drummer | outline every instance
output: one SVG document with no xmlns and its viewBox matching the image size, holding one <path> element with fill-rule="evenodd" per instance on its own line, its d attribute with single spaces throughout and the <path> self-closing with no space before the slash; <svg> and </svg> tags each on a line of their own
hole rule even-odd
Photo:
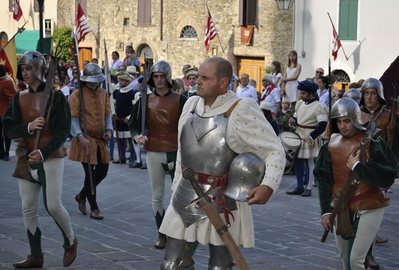
<svg viewBox="0 0 399 270">
<path fill-rule="evenodd" d="M 319 136 L 323 133 L 327 125 L 328 115 L 327 107 L 318 101 L 317 96 L 317 92 L 318 86 L 311 80 L 300 81 L 297 88 L 300 92 L 299 95 L 301 100 L 296 103 L 294 116 L 290 120 L 290 124 L 296 128 L 296 133 L 300 136 L 301 144 L 296 158 L 294 162 L 297 185 L 295 189 L 285 192 L 289 195 L 300 195 L 303 197 L 307 197 L 311 196 L 311 191 L 314 181 L 313 171 L 314 167 L 314 158 L 317 157 L 320 149 L 320 140 Z M 305 177 L 309 180 L 305 182 Z"/>
</svg>

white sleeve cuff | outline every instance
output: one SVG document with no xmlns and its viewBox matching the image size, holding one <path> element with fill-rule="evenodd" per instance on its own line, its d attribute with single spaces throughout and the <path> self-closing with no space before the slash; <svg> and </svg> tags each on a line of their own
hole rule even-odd
<svg viewBox="0 0 399 270">
<path fill-rule="evenodd" d="M 358 163 L 360 163 L 360 161 L 358 161 L 352 166 L 352 170 L 353 172 L 355 168 Z"/>
<path fill-rule="evenodd" d="M 33 134 L 33 131 L 30 130 L 30 124 L 32 123 L 29 122 L 27 127 L 28 131 L 29 134 Z"/>
<path fill-rule="evenodd" d="M 41 157 L 41 160 L 43 163 L 44 159 L 44 158 L 40 149 L 37 149 Z"/>
</svg>

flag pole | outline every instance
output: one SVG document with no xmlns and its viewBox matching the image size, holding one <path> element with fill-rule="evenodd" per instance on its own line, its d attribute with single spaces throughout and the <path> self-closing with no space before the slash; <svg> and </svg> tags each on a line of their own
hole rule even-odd
<svg viewBox="0 0 399 270">
<path fill-rule="evenodd" d="M 342 44 L 341 42 L 341 47 L 345 57 L 348 62 L 349 59 L 346 53 Z M 327 14 L 331 23 L 333 25 L 334 29 L 335 27 L 332 20 L 330 15 L 328 11 Z M 338 36 L 338 33 L 337 34 Z"/>
<path fill-rule="evenodd" d="M 24 30 L 25 32 L 25 30 L 24 26 L 26 25 L 28 21 L 24 21 L 26 22 L 21 26 L 23 27 L 18 28 L 17 32 L 10 38 L 4 46 L 0 48 L 0 51 L 7 47 L 7 45 L 11 43 L 14 38 L 15 40 L 16 35 L 17 35 L 23 32 Z"/>
<path fill-rule="evenodd" d="M 216 35 L 218 38 L 219 43 L 221 47 L 223 53 L 225 53 L 225 51 L 221 42 L 220 37 L 217 30 L 216 31 L 216 27 L 215 26 L 216 34 Z M 206 3 L 206 7 L 208 12 L 208 16 L 211 16 L 209 8 L 207 4 Z"/>
</svg>

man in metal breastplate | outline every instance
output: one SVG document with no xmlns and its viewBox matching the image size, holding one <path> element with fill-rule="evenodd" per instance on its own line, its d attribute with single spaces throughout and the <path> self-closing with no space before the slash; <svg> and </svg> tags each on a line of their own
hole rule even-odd
<svg viewBox="0 0 399 270">
<path fill-rule="evenodd" d="M 365 257 L 370 246 L 374 240 L 383 218 L 385 207 L 389 205 L 389 199 L 385 197 L 381 189 L 388 187 L 393 183 L 398 167 L 394 154 L 379 136 L 371 138 L 370 145 L 366 145 L 363 149 L 359 151 L 360 144 L 368 136 L 365 129 L 362 125 L 360 117 L 360 109 L 354 100 L 344 97 L 337 101 L 332 108 L 331 113 L 333 133 L 328 144 L 323 146 L 317 159 L 313 175 L 319 180 L 319 195 L 321 210 L 321 224 L 325 230 L 330 230 L 333 225 L 329 217 L 333 211 L 333 207 L 345 186 L 346 181 L 350 181 L 349 174 L 354 174 L 353 194 L 342 204 L 347 204 L 349 218 L 351 222 L 350 226 L 355 234 L 350 236 L 341 233 L 340 217 L 344 215 L 339 212 L 334 225 L 334 235 L 343 265 L 344 270 L 354 270 L 365 269 Z M 359 157 L 364 154 L 364 160 Z"/>
<path fill-rule="evenodd" d="M 210 256 L 209 269 L 232 269 L 233 259 L 230 253 L 208 218 L 201 209 L 197 209 L 191 202 L 196 196 L 190 183 L 182 174 L 182 170 L 190 170 L 201 188 L 205 191 L 210 187 L 215 188 L 215 192 L 210 195 L 222 218 L 230 225 L 228 230 L 237 245 L 245 247 L 254 247 L 254 229 L 250 204 L 265 204 L 273 193 L 278 189 L 284 169 L 285 159 L 284 151 L 269 123 L 265 119 L 255 100 L 247 98 L 240 100 L 232 91 L 226 90 L 232 78 L 232 66 L 226 59 L 219 57 L 212 57 L 204 61 L 199 68 L 197 95 L 187 100 L 179 121 L 179 145 L 177 157 L 175 178 L 173 184 L 173 193 L 170 205 L 167 209 L 160 231 L 168 236 L 164 260 L 161 265 L 161 269 L 194 269 L 194 262 L 191 258 L 198 244 L 209 245 Z M 224 195 L 223 191 L 228 181 L 228 176 L 231 171 L 230 165 L 240 156 L 244 156 L 250 152 L 259 157 L 260 163 L 257 167 L 262 169 L 261 184 L 244 192 L 247 201 L 239 202 Z"/>
<path fill-rule="evenodd" d="M 40 194 L 42 191 L 45 208 L 57 225 L 63 235 L 64 247 L 64 253 L 63 266 L 70 266 L 77 256 L 77 241 L 71 225 L 70 217 L 62 202 L 62 195 L 64 160 L 66 153 L 64 143 L 69 134 L 71 117 L 68 103 L 62 92 L 47 88 L 45 76 L 46 62 L 42 54 L 36 51 L 27 51 L 18 62 L 17 78 L 28 84 L 29 89 L 21 92 L 15 96 L 3 119 L 4 130 L 8 138 L 21 138 L 20 145 L 17 150 L 19 159 L 17 164 L 23 164 L 22 159 L 30 163 L 18 167 L 13 175 L 18 178 L 19 192 L 22 203 L 22 212 L 30 247 L 30 253 L 25 260 L 15 263 L 14 267 L 18 269 L 41 268 L 44 262 L 41 244 L 41 232 L 38 219 L 39 201 Z M 35 137 L 39 129 L 41 134 L 39 144 L 36 149 Z M 49 113 L 46 120 L 44 110 L 48 103 Z M 18 173 L 18 168 L 26 171 L 26 174 Z"/>
</svg>

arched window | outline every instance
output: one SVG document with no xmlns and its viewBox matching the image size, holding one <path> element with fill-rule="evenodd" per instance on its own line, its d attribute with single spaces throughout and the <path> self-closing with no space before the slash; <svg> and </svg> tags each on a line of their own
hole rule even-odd
<svg viewBox="0 0 399 270">
<path fill-rule="evenodd" d="M 180 34 L 180 38 L 196 38 L 198 37 L 197 32 L 192 26 L 186 25 L 188 26 L 183 27 L 183 29 L 182 29 Z"/>
</svg>

